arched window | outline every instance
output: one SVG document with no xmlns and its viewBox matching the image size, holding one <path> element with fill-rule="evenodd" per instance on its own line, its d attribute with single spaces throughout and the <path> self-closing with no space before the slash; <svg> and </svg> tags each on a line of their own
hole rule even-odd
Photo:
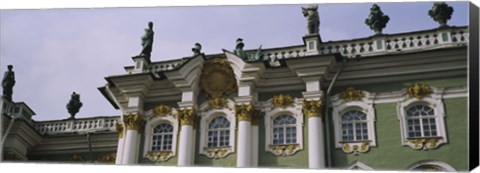
<svg viewBox="0 0 480 173">
<path fill-rule="evenodd" d="M 273 120 L 273 145 L 277 145 L 292 144 L 297 143 L 297 136 L 296 131 L 297 133 L 296 126 L 296 120 L 293 116 L 284 114 L 277 117 Z"/>
<path fill-rule="evenodd" d="M 218 116 L 213 119 L 212 119 L 208 125 L 208 139 L 207 146 L 208 148 L 221 147 L 225 147 L 230 146 L 230 123 L 225 117 L 221 116 Z"/>
<path fill-rule="evenodd" d="M 368 127 L 367 122 L 368 124 L 367 116 L 366 114 L 360 111 L 356 110 L 351 110 L 346 112 L 341 115 L 341 125 L 342 137 L 342 141 L 364 141 L 369 139 L 368 136 Z"/>
<path fill-rule="evenodd" d="M 406 113 L 407 133 L 407 137 L 409 138 L 428 137 L 433 137 L 437 136 L 436 118 L 435 115 L 434 111 L 431 107 L 423 105 L 415 105 L 407 110 Z"/>
<path fill-rule="evenodd" d="M 173 136 L 173 126 L 170 124 L 166 123 L 162 123 L 158 125 L 153 129 L 152 138 L 151 152 L 152 151 L 170 151 L 172 150 Z"/>
</svg>

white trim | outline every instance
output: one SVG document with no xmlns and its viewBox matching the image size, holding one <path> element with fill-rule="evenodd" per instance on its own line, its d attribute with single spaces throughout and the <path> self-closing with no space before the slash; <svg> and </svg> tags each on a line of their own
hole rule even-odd
<svg viewBox="0 0 480 173">
<path fill-rule="evenodd" d="M 173 117 L 173 116 L 176 112 L 177 111 L 173 108 L 172 107 L 172 111 L 170 114 L 162 116 L 154 116 L 154 115 L 152 110 L 147 112 L 147 117 L 149 117 L 146 123 L 144 131 L 145 135 L 144 142 L 143 154 L 143 158 L 147 158 L 152 161 L 162 161 L 160 162 L 166 161 L 172 157 L 176 155 L 177 147 L 177 139 L 179 128 L 178 130 L 179 124 L 178 119 Z M 172 144 L 171 153 L 165 157 L 161 157 L 155 158 L 149 157 L 148 152 L 151 151 L 152 138 L 153 134 L 153 129 L 158 125 L 162 123 L 167 123 L 173 126 L 173 131 Z"/>
<path fill-rule="evenodd" d="M 201 118 L 200 123 L 200 134 L 199 153 L 204 155 L 210 158 L 224 158 L 229 154 L 235 152 L 235 144 L 236 135 L 235 131 L 236 125 L 236 119 L 234 110 L 232 109 L 234 106 L 234 101 L 227 99 L 227 107 L 220 109 L 214 109 L 208 110 L 209 106 L 207 101 L 200 106 L 200 114 Z M 230 146 L 228 147 L 216 148 L 219 150 L 223 150 L 223 152 L 208 152 L 207 146 L 207 139 L 208 123 L 212 120 L 218 116 L 224 116 L 230 123 L 230 129 L 229 142 Z"/>
<path fill-rule="evenodd" d="M 346 101 L 340 98 L 339 97 L 340 93 L 332 97 L 331 101 L 333 106 L 332 117 L 334 127 L 335 141 L 335 148 L 340 148 L 346 153 L 350 153 L 367 152 L 370 147 L 376 147 L 376 142 L 375 129 L 374 122 L 376 121 L 375 116 L 375 111 L 373 107 L 374 100 L 375 94 L 370 93 L 365 91 L 361 91 L 364 95 L 361 100 L 357 101 Z M 366 114 L 367 118 L 368 137 L 368 141 L 350 142 L 342 142 L 341 127 L 341 115 L 346 112 L 353 110 L 357 110 Z M 358 149 L 352 149 L 356 147 Z"/>
<path fill-rule="evenodd" d="M 453 167 L 443 162 L 435 161 L 419 161 L 421 162 L 417 162 L 412 165 L 408 167 L 408 170 L 412 171 L 417 168 L 421 166 L 425 166 L 429 165 L 439 167 L 444 170 L 441 171 L 456 172 L 458 171 L 453 168 Z"/>
<path fill-rule="evenodd" d="M 442 88 L 438 88 L 430 86 L 431 90 L 432 88 L 432 93 L 443 99 L 458 98 L 464 98 L 468 97 L 468 89 L 465 85 L 465 87 L 456 87 Z M 390 92 L 386 92 L 375 94 L 374 103 L 374 104 L 385 103 L 396 103 L 400 101 L 405 101 L 406 97 L 408 94 L 406 89 L 402 89 L 402 90 Z"/>
<path fill-rule="evenodd" d="M 265 113 L 265 150 L 270 152 L 278 156 L 281 155 L 293 155 L 298 151 L 303 150 L 303 130 L 304 120 L 303 116 L 302 107 L 303 99 L 295 98 L 294 104 L 293 106 L 289 106 L 285 108 L 276 107 L 272 109 L 273 105 L 272 104 L 272 99 L 271 99 L 264 103 L 263 108 Z M 273 126 L 272 124 L 274 119 L 278 116 L 285 114 L 285 113 L 292 116 L 296 119 L 296 144 L 295 148 L 291 150 L 291 152 L 286 151 L 274 150 L 272 146 L 273 146 Z"/>
<path fill-rule="evenodd" d="M 346 169 L 352 170 L 353 169 L 356 167 L 360 168 L 362 170 L 366 170 L 371 171 L 375 170 L 373 168 L 359 161 L 356 161 L 348 167 Z"/>
</svg>

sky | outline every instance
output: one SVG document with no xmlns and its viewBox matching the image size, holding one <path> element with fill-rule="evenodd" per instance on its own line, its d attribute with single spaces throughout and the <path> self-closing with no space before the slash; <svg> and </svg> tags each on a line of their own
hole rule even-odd
<svg viewBox="0 0 480 173">
<path fill-rule="evenodd" d="M 13 64 L 16 77 L 13 98 L 15 102 L 23 101 L 38 114 L 32 118 L 38 121 L 64 119 L 69 117 L 66 105 L 73 91 L 80 94 L 83 105 L 76 118 L 120 115 L 120 110 L 115 110 L 97 89 L 107 83 L 104 77 L 125 74 L 124 66 L 134 65 L 131 57 L 139 54 L 141 50 L 140 39 L 149 21 L 153 22 L 155 35 L 151 61 L 176 59 L 192 55 L 191 49 L 197 41 L 202 44 L 202 52 L 209 54 L 221 53 L 222 49 L 233 50 L 237 38 L 244 38 L 245 49 L 255 49 L 262 45 L 263 49 L 303 44 L 302 38 L 306 33 L 306 21 L 302 14 L 301 7 L 309 5 L 253 5 L 181 7 L 92 8 L 62 9 L 0 10 L 0 68 L 2 75 L 8 64 Z M 331 41 L 367 37 L 375 34 L 364 22 L 373 3 L 332 4 L 319 4 L 320 26 L 320 34 L 323 41 Z M 427 13 L 432 6 L 433 2 L 405 2 L 401 3 L 378 3 L 384 13 L 391 18 L 383 32 L 389 34 L 437 28 L 439 23 L 434 22 Z M 455 9 L 452 18 L 447 24 L 458 26 L 468 25 L 468 2 L 447 2 Z"/>
</svg>

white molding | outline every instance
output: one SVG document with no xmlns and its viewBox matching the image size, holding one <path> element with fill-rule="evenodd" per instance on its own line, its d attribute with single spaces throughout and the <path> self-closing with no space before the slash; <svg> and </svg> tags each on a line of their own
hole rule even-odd
<svg viewBox="0 0 480 173">
<path fill-rule="evenodd" d="M 144 132 L 145 137 L 144 139 L 143 158 L 147 158 L 152 161 L 159 161 L 161 162 L 166 161 L 176 155 L 177 147 L 177 138 L 179 130 L 179 123 L 177 118 L 173 117 L 176 113 L 176 109 L 172 107 L 172 112 L 169 114 L 162 116 L 157 116 L 153 114 L 153 110 L 148 111 L 146 117 L 148 117 L 145 127 Z M 167 123 L 173 126 L 173 131 L 172 146 L 171 153 L 163 157 L 159 157 L 157 158 L 149 156 L 149 151 L 151 151 L 153 129 L 158 125 L 162 123 Z"/>
<path fill-rule="evenodd" d="M 227 107 L 220 109 L 213 109 L 209 110 L 208 102 L 203 103 L 200 107 L 200 114 L 201 118 L 200 123 L 200 137 L 199 150 L 199 154 L 203 154 L 209 158 L 224 158 L 229 154 L 235 152 L 235 144 L 236 135 L 235 131 L 236 127 L 236 121 L 235 112 L 233 109 L 235 105 L 233 101 L 227 98 Z M 208 123 L 212 120 L 218 116 L 222 116 L 226 118 L 230 123 L 230 127 L 229 132 L 230 132 L 229 141 L 230 146 L 228 147 L 216 148 L 211 150 L 218 150 L 218 152 L 208 152 L 207 146 L 207 139 Z"/>
<path fill-rule="evenodd" d="M 435 161 L 419 161 L 408 167 L 408 170 L 412 171 L 417 168 L 421 166 L 426 166 L 428 165 L 435 166 L 439 167 L 443 169 L 445 169 L 441 171 L 454 172 L 458 172 L 453 167 L 443 162 Z"/>
<path fill-rule="evenodd" d="M 266 102 L 263 102 L 263 110 L 266 114 L 265 115 L 265 150 L 270 152 L 278 156 L 283 155 L 293 155 L 298 151 L 303 150 L 303 131 L 304 119 L 302 109 L 302 104 L 304 99 L 295 98 L 294 105 L 290 106 L 284 108 L 276 107 L 272 109 L 273 105 L 272 104 L 272 99 L 270 99 Z M 272 125 L 273 121 L 276 117 L 284 114 L 285 113 L 291 115 L 296 119 L 296 128 L 297 132 L 295 149 L 294 147 L 291 152 L 285 151 L 276 151 L 272 148 L 273 144 L 273 135 L 272 131 L 273 129 Z"/>
<path fill-rule="evenodd" d="M 458 98 L 468 97 L 468 89 L 465 85 L 465 87 L 458 87 L 438 88 L 430 86 L 432 90 L 432 94 L 437 95 L 434 97 L 439 97 L 443 99 Z M 396 103 L 400 101 L 405 101 L 403 100 L 408 99 L 407 94 L 408 96 L 406 88 L 398 91 L 386 92 L 375 94 L 374 103 L 374 104 L 385 103 Z"/>
<path fill-rule="evenodd" d="M 348 167 L 346 169 L 352 170 L 353 169 L 356 167 L 360 168 L 362 170 L 372 171 L 375 170 L 371 167 L 359 161 L 356 161 Z"/>
<path fill-rule="evenodd" d="M 367 152 L 370 147 L 375 147 L 376 145 L 375 127 L 374 122 L 376 121 L 375 112 L 373 106 L 375 94 L 365 91 L 361 91 L 364 95 L 360 101 L 345 101 L 339 97 L 340 93 L 333 96 L 331 100 L 333 108 L 332 115 L 332 120 L 333 120 L 335 139 L 334 137 L 335 144 L 335 148 L 340 148 L 346 153 L 351 153 L 358 154 L 358 152 Z M 352 110 L 357 110 L 362 112 L 366 114 L 367 118 L 368 138 L 368 142 L 364 141 L 354 142 L 341 142 L 342 137 L 341 134 L 341 115 L 346 112 Z"/>
</svg>

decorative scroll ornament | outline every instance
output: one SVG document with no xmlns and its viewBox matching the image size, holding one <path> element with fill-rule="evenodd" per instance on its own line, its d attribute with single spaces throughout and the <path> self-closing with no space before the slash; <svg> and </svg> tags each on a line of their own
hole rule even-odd
<svg viewBox="0 0 480 173">
<path fill-rule="evenodd" d="M 235 76 L 229 62 L 224 59 L 219 58 L 215 58 L 206 61 L 204 65 L 202 73 L 200 77 L 202 90 L 211 98 L 218 98 L 225 97 L 237 90 L 237 85 Z"/>
<path fill-rule="evenodd" d="M 171 151 L 150 151 L 147 153 L 147 157 L 150 161 L 163 162 L 164 162 L 173 157 L 173 152 Z"/>
<path fill-rule="evenodd" d="M 254 110 L 252 106 L 252 104 L 243 104 L 241 105 L 237 105 L 235 106 L 235 110 L 238 122 L 239 121 L 251 121 L 252 115 Z"/>
<path fill-rule="evenodd" d="M 413 85 L 408 86 L 407 92 L 409 95 L 409 97 L 416 97 L 417 99 L 421 99 L 426 96 L 430 94 L 430 88 L 428 84 L 423 84 L 417 83 Z"/>
<path fill-rule="evenodd" d="M 104 155 L 97 160 L 98 163 L 110 163 L 114 164 L 116 159 L 116 153 L 112 153 Z"/>
<path fill-rule="evenodd" d="M 345 102 L 356 101 L 360 101 L 364 97 L 364 93 L 360 90 L 357 90 L 353 87 L 348 87 L 346 90 L 341 93 L 340 93 L 339 97 Z"/>
<path fill-rule="evenodd" d="M 435 149 L 438 147 L 438 143 L 441 138 L 442 137 L 432 137 L 430 138 L 409 139 L 405 139 L 405 143 L 412 148 L 418 150 L 422 149 L 424 150 Z"/>
<path fill-rule="evenodd" d="M 206 156 L 210 158 L 213 158 L 217 159 L 226 157 L 230 152 L 231 154 L 231 148 L 210 148 L 212 149 L 208 149 L 204 152 L 206 152 Z"/>
<path fill-rule="evenodd" d="M 115 125 L 116 131 L 117 131 L 119 135 L 119 139 L 123 138 L 123 129 L 124 131 L 122 124 L 118 123 Z"/>
<path fill-rule="evenodd" d="M 351 143 L 346 143 L 348 142 L 344 143 L 342 149 L 345 153 L 349 154 L 352 153 L 356 155 L 360 152 L 363 153 L 367 152 L 369 150 L 369 146 L 370 146 L 369 142 Z"/>
<path fill-rule="evenodd" d="M 178 117 L 180 120 L 180 124 L 181 126 L 185 125 L 189 125 L 194 126 L 196 118 L 196 113 L 194 109 L 190 109 L 186 108 L 181 110 L 178 112 Z"/>
<path fill-rule="evenodd" d="M 275 154 L 277 156 L 288 156 L 293 155 L 298 149 L 299 151 L 299 145 L 297 144 L 290 144 L 288 145 L 274 145 L 270 146 L 272 150 L 273 154 Z"/>
<path fill-rule="evenodd" d="M 272 101 L 273 105 L 273 107 L 277 107 L 284 108 L 291 106 L 294 106 L 294 101 L 292 97 L 288 95 L 278 95 L 274 96 Z"/>
<path fill-rule="evenodd" d="M 86 160 L 79 154 L 76 153 L 72 155 L 71 161 L 78 162 L 86 162 Z"/>
<path fill-rule="evenodd" d="M 304 113 L 308 118 L 313 117 L 322 117 L 322 112 L 324 105 L 323 101 L 321 100 L 312 100 L 310 101 L 304 100 L 303 105 L 303 109 Z"/>
<path fill-rule="evenodd" d="M 135 114 L 130 114 L 128 115 L 124 115 L 123 120 L 127 128 L 127 130 L 134 130 L 139 131 L 144 124 L 144 121 L 139 115 Z"/>
<path fill-rule="evenodd" d="M 160 105 L 156 107 L 153 110 L 154 114 L 160 116 L 165 116 L 169 114 L 171 114 L 172 110 L 172 107 L 170 106 L 164 105 Z"/>
<path fill-rule="evenodd" d="M 219 109 L 228 108 L 227 100 L 224 98 L 213 98 L 208 101 L 209 109 L 209 110 L 214 109 Z"/>
<path fill-rule="evenodd" d="M 254 110 L 252 114 L 251 125 L 255 125 L 258 126 L 258 125 L 261 120 L 262 116 L 262 112 L 258 110 Z"/>
</svg>

